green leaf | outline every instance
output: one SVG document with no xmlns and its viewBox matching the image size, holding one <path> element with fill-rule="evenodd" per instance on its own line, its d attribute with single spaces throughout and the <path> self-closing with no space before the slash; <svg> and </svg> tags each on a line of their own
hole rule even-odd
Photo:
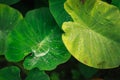
<svg viewBox="0 0 120 80">
<path fill-rule="evenodd" d="M 72 69 L 71 72 L 72 76 L 72 80 L 85 80 L 83 76 L 78 69 Z"/>
<path fill-rule="evenodd" d="M 0 0 L 0 3 L 11 5 L 16 3 L 20 1 L 21 0 Z"/>
<path fill-rule="evenodd" d="M 120 9 L 120 4 L 119 0 L 112 0 L 112 4 L 116 6 Z"/>
<path fill-rule="evenodd" d="M 50 10 L 57 23 L 59 26 L 60 27 L 62 27 L 63 22 L 67 21 L 72 20 L 71 18 L 65 10 L 64 7 L 64 2 L 67 0 L 49 0 Z"/>
<path fill-rule="evenodd" d="M 111 3 L 113 1 L 109 0 L 101 0 L 108 3 Z"/>
<path fill-rule="evenodd" d="M 81 63 L 79 65 L 79 69 L 81 73 L 81 75 L 82 73 L 84 77 L 89 79 L 93 77 L 93 74 L 94 76 L 97 72 L 99 70 L 85 65 Z"/>
<path fill-rule="evenodd" d="M 98 0 L 85 0 L 83 3 L 83 0 L 74 0 L 76 1 L 71 0 L 67 0 L 65 4 L 65 8 L 68 13 L 70 14 L 74 21 L 75 22 L 65 22 L 62 27 L 65 33 L 65 34 L 62 35 L 62 40 L 63 38 L 64 43 L 69 51 L 76 59 L 85 64 L 92 67 L 99 68 L 111 68 L 118 67 L 120 64 L 120 24 L 120 14 L 119 9 L 114 6 L 102 1 Z"/>
<path fill-rule="evenodd" d="M 8 67 L 1 69 L 0 70 L 0 80 L 21 80 L 20 76 L 20 72 L 19 68 L 18 68 L 14 66 L 10 66 L 12 67 Z"/>
<path fill-rule="evenodd" d="M 31 70 L 25 80 L 50 80 L 48 75 L 43 71 L 41 71 L 37 69 L 32 69 L 34 70 Z"/>
<path fill-rule="evenodd" d="M 56 72 L 52 72 L 51 74 L 50 72 L 50 80 L 60 80 L 60 78 L 59 78 L 61 73 L 59 72 L 60 73 Z"/>
<path fill-rule="evenodd" d="M 44 7 L 48 7 L 48 0 L 34 0 L 34 7 L 37 8 Z"/>
<path fill-rule="evenodd" d="M 28 69 L 33 69 L 31 68 L 37 67 L 41 70 L 49 70 L 53 69 L 58 65 L 65 62 L 70 58 L 70 54 L 67 51 L 64 45 L 63 44 L 61 37 L 61 33 L 62 34 L 60 29 L 59 28 L 56 24 L 50 13 L 48 9 L 44 8 L 43 8 L 40 13 L 39 10 L 29 12 L 26 17 L 26 20 L 33 26 L 37 26 L 35 27 L 38 34 L 38 41 L 37 45 L 33 46 L 32 50 L 33 54 L 25 59 L 24 66 L 24 67 Z M 36 18 L 39 19 L 37 22 Z M 39 17 L 38 15 L 41 13 L 41 14 Z M 33 16 L 32 19 L 31 20 L 31 15 L 32 17 Z M 32 15 L 36 15 L 37 16 L 34 16 Z"/>
<path fill-rule="evenodd" d="M 70 54 L 67 51 L 63 43 L 61 38 L 61 34 L 62 34 L 60 30 L 56 24 L 53 18 L 50 13 L 48 8 L 42 8 L 40 9 L 33 10 L 29 12 L 28 12 L 25 18 L 25 20 L 21 21 L 14 30 L 10 33 L 8 38 L 7 41 L 8 47 L 6 53 L 6 58 L 10 61 L 16 62 L 24 59 L 25 58 L 24 67 L 29 70 L 34 68 L 37 67 L 42 70 L 49 70 L 54 68 L 58 65 L 65 62 L 70 58 Z M 26 55 L 28 57 L 25 57 Z"/>
<path fill-rule="evenodd" d="M 8 34 L 11 30 L 14 26 L 15 28 L 15 26 L 22 18 L 22 17 L 21 13 L 14 9 L 8 6 L 9 5 L 0 4 L 0 55 L 4 53 L 5 47 L 6 42 L 5 44 L 6 38 Z"/>
</svg>

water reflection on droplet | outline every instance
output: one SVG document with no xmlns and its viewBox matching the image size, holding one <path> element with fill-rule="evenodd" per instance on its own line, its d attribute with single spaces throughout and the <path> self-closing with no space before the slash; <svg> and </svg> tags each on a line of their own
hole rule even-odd
<svg viewBox="0 0 120 80">
<path fill-rule="evenodd" d="M 49 49 L 43 52 L 38 50 L 39 51 L 33 50 L 35 57 L 41 57 L 46 55 L 49 51 Z"/>
</svg>

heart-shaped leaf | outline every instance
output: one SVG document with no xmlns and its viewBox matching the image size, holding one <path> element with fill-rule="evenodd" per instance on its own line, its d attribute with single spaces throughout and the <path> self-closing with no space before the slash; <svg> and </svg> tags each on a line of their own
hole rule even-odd
<svg viewBox="0 0 120 80">
<path fill-rule="evenodd" d="M 65 62 L 70 58 L 70 54 L 67 51 L 62 41 L 61 36 L 61 31 L 57 25 L 56 24 L 48 8 L 40 8 L 42 9 L 38 9 L 28 12 L 25 18 L 26 19 L 20 22 L 16 27 L 9 35 L 7 41 L 8 47 L 6 53 L 6 58 L 10 61 L 14 61 L 16 62 L 22 60 L 27 56 L 25 60 L 24 65 L 25 68 L 30 70 L 31 69 L 37 67 L 42 70 L 47 70 L 54 69 L 57 65 Z M 28 55 L 29 54 L 31 55 Z"/>
<path fill-rule="evenodd" d="M 30 25 L 31 24 L 32 26 L 36 26 L 36 27 L 37 34 L 39 32 L 38 36 L 39 34 L 38 41 L 39 39 L 37 46 L 33 47 L 32 51 L 33 51 L 34 54 L 30 55 L 32 56 L 27 57 L 24 63 L 24 67 L 28 69 L 33 69 L 31 68 L 37 67 L 42 70 L 50 70 L 55 68 L 56 66 L 57 65 L 65 62 L 70 58 L 70 54 L 67 51 L 64 45 L 63 44 L 61 37 L 61 33 L 62 34 L 60 29 L 59 28 L 56 24 L 50 13 L 48 9 L 44 9 L 44 7 L 41 11 L 41 15 L 39 16 L 34 16 L 33 15 L 38 15 L 40 14 L 39 10 L 29 12 L 26 17 L 26 19 Z M 40 20 L 40 23 L 36 21 L 36 18 Z M 32 16 L 32 20 L 31 17 L 32 15 L 33 17 Z M 41 20 L 42 19 L 44 20 Z"/>
<path fill-rule="evenodd" d="M 8 34 L 11 30 L 13 27 L 14 29 L 14 27 L 22 18 L 22 17 L 21 13 L 14 9 L 8 6 L 9 5 L 0 4 L 0 55 L 4 53 L 5 48 L 5 44 L 6 38 Z"/>
<path fill-rule="evenodd" d="M 0 0 L 0 3 L 11 5 L 16 3 L 20 1 L 21 0 Z"/>
<path fill-rule="evenodd" d="M 120 13 L 118 8 L 105 2 L 98 0 L 74 0 L 76 1 L 71 0 L 67 0 L 65 4 L 65 8 L 66 10 L 71 16 L 73 18 L 74 22 L 65 22 L 62 27 L 65 33 L 65 34 L 62 35 L 62 38 L 66 46 L 69 51 L 76 59 L 85 64 L 96 68 L 111 68 L 118 67 L 120 64 L 120 20 Z"/>
<path fill-rule="evenodd" d="M 61 27 L 62 27 L 63 22 L 67 21 L 72 20 L 71 18 L 65 10 L 64 7 L 64 2 L 67 0 L 49 0 L 50 8 L 50 10 L 56 21 L 60 28 Z"/>
<path fill-rule="evenodd" d="M 18 68 L 14 66 L 10 66 L 12 67 L 8 67 L 1 69 L 0 70 L 0 80 L 21 80 L 20 76 L 20 72 L 19 68 Z"/>
<path fill-rule="evenodd" d="M 50 80 L 48 75 L 43 71 L 41 71 L 37 69 L 34 69 L 30 71 L 26 79 L 24 80 Z"/>
</svg>

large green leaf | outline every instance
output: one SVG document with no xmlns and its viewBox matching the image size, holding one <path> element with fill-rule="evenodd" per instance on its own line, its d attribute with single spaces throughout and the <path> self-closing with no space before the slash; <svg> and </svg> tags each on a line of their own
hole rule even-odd
<svg viewBox="0 0 120 80">
<path fill-rule="evenodd" d="M 5 43 L 7 35 L 10 31 L 22 18 L 21 12 L 20 14 L 17 10 L 16 10 L 6 5 L 2 4 L 0 4 L 0 55 L 3 54 L 3 53 L 5 49 Z"/>
<path fill-rule="evenodd" d="M 10 5 L 14 4 L 20 1 L 21 0 L 0 0 L 0 3 L 2 3 Z"/>
<path fill-rule="evenodd" d="M 65 33 L 62 36 L 62 38 L 66 46 L 69 51 L 76 59 L 85 64 L 96 68 L 111 68 L 118 67 L 120 64 L 120 20 L 120 14 L 119 9 L 114 6 L 102 1 L 98 0 L 74 0 L 76 1 L 71 0 L 67 0 L 65 4 L 65 8 L 68 13 L 70 14 L 74 21 L 75 22 L 65 22 L 62 27 Z"/>
<path fill-rule="evenodd" d="M 62 27 L 63 22 L 67 21 L 72 20 L 71 18 L 67 13 L 64 8 L 64 2 L 67 0 L 49 0 L 50 10 L 56 21 L 60 28 L 61 27 Z"/>
<path fill-rule="evenodd" d="M 120 9 L 120 1 L 118 0 L 112 0 L 112 4 L 116 6 Z"/>
<path fill-rule="evenodd" d="M 1 69 L 0 70 L 0 80 L 21 80 L 20 76 L 20 72 L 19 68 L 18 68 L 14 66 L 10 67 L 8 67 Z"/>
<path fill-rule="evenodd" d="M 48 75 L 43 71 L 41 71 L 37 69 L 32 69 L 34 70 L 31 70 L 25 80 L 50 80 Z"/>
<path fill-rule="evenodd" d="M 70 54 L 67 51 L 65 47 L 62 42 L 61 36 L 61 32 L 50 13 L 48 8 L 40 8 L 42 9 L 38 9 L 28 12 L 25 18 L 25 20 L 21 21 L 14 30 L 10 33 L 7 41 L 8 47 L 6 53 L 6 58 L 10 61 L 14 61 L 16 62 L 21 60 L 25 58 L 26 54 L 27 56 L 25 60 L 24 65 L 25 68 L 30 70 L 31 69 L 37 67 L 42 70 L 47 70 L 55 68 L 57 65 L 62 63 L 66 61 L 70 58 Z M 29 55 L 27 54 L 31 54 Z"/>
<path fill-rule="evenodd" d="M 39 10 L 33 11 L 28 13 L 26 17 L 26 20 L 33 26 L 37 26 L 35 27 L 38 34 L 39 31 L 38 38 L 37 36 L 38 40 L 38 44 L 34 46 L 32 50 L 33 52 L 33 54 L 31 56 L 27 57 L 24 63 L 24 67 L 28 69 L 33 69 L 31 68 L 37 67 L 42 70 L 49 70 L 54 69 L 57 65 L 65 62 L 70 58 L 70 54 L 67 51 L 64 45 L 63 44 L 61 37 L 61 31 L 56 24 L 50 13 L 48 9 L 43 8 L 41 11 L 41 15 L 39 17 L 38 15 L 40 14 Z M 31 20 L 31 16 L 33 16 L 32 18 Z M 38 19 L 40 20 L 36 20 L 36 18 Z M 37 15 L 35 16 L 32 15 Z"/>
</svg>

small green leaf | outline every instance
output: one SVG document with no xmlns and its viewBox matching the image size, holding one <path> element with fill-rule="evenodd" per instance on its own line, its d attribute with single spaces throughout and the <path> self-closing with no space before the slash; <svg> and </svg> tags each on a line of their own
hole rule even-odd
<svg viewBox="0 0 120 80">
<path fill-rule="evenodd" d="M 30 70 L 36 67 L 37 67 L 42 70 L 49 70 L 53 69 L 58 65 L 65 62 L 70 58 L 70 54 L 67 51 L 63 43 L 61 38 L 61 34 L 62 34 L 60 29 L 59 28 L 56 24 L 53 18 L 50 13 L 49 9 L 47 8 L 43 8 L 39 9 L 33 10 L 29 12 L 28 12 L 25 18 L 26 19 L 20 22 L 9 35 L 7 41 L 8 46 L 7 49 L 6 54 L 6 58 L 10 61 L 16 62 L 24 59 L 25 58 L 24 65 L 25 68 Z M 28 56 L 26 57 L 24 56 Z M 29 54 L 31 55 L 28 55 Z"/>
<path fill-rule="evenodd" d="M 89 79 L 93 77 L 93 74 L 94 76 L 97 72 L 99 70 L 85 65 L 81 63 L 79 65 L 79 69 L 81 73 L 84 77 Z"/>
<path fill-rule="evenodd" d="M 83 75 L 81 74 L 79 70 L 73 69 L 71 70 L 72 76 L 72 80 L 84 80 L 86 79 L 83 79 Z"/>
<path fill-rule="evenodd" d="M 120 9 L 120 1 L 118 0 L 112 0 L 112 4 L 116 6 Z"/>
<path fill-rule="evenodd" d="M 21 80 L 20 76 L 20 72 L 19 68 L 18 68 L 14 66 L 10 67 L 8 67 L 1 69 L 0 70 L 0 80 Z"/>
<path fill-rule="evenodd" d="M 16 3 L 20 1 L 21 0 L 0 0 L 0 3 L 11 5 Z"/>
<path fill-rule="evenodd" d="M 11 30 L 14 26 L 15 28 L 15 26 L 22 18 L 22 17 L 21 13 L 7 5 L 1 4 L 0 5 L 0 55 L 4 53 L 5 47 L 6 42 L 5 44 L 6 38 L 8 34 Z"/>
<path fill-rule="evenodd" d="M 63 22 L 67 21 L 72 20 L 71 18 L 66 12 L 64 8 L 64 2 L 67 0 L 49 0 L 50 10 L 56 21 L 60 28 L 61 27 L 62 27 Z"/>
<path fill-rule="evenodd" d="M 67 0 L 65 4 L 65 7 L 66 11 L 70 14 L 74 21 L 75 22 L 65 22 L 62 27 L 65 33 L 65 34 L 62 35 L 62 40 L 63 38 L 64 43 L 69 51 L 76 59 L 85 64 L 92 67 L 99 68 L 111 68 L 118 67 L 120 64 L 120 24 L 120 12 L 118 8 L 105 2 L 98 0 L 85 0 L 83 3 L 83 0 L 74 0 L 76 1 L 71 0 Z"/>
<path fill-rule="evenodd" d="M 34 69 L 30 71 L 26 79 L 24 80 L 50 80 L 48 75 L 43 71 L 41 71 L 38 69 Z"/>
<path fill-rule="evenodd" d="M 56 72 L 52 72 L 50 75 L 50 80 L 60 80 L 60 79 L 59 76 L 60 78 L 60 73 Z"/>
</svg>

